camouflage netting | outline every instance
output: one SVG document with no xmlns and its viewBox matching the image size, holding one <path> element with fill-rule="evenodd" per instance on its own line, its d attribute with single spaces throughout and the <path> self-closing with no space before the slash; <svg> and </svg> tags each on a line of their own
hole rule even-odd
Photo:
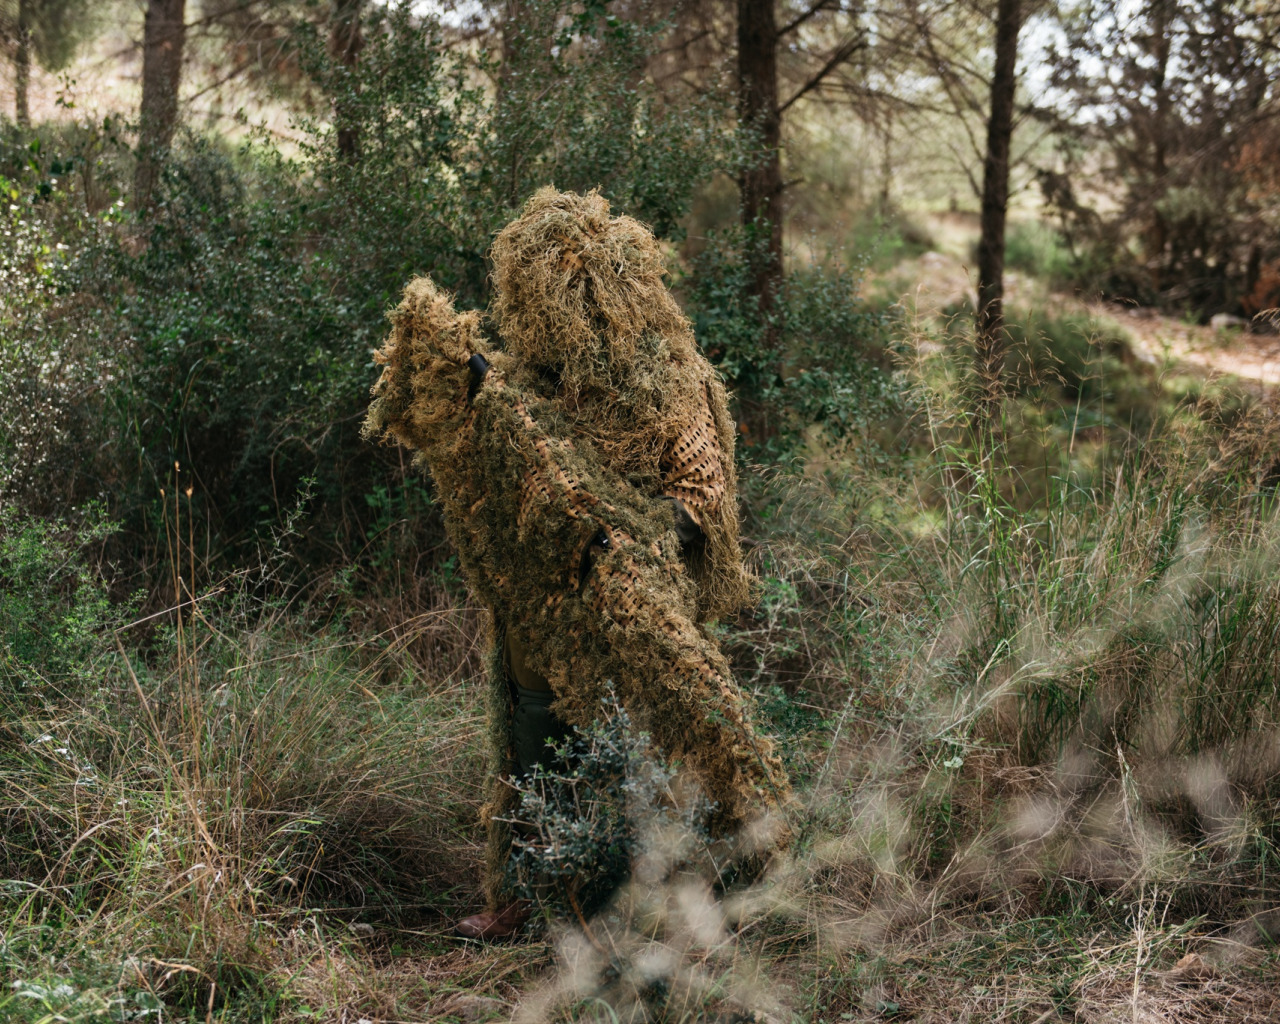
<svg viewBox="0 0 1280 1024">
<path fill-rule="evenodd" d="M 547 187 L 535 193 L 518 218 L 497 235 L 493 249 L 494 311 L 503 347 L 530 371 L 521 383 L 555 399 L 570 421 L 571 436 L 590 439 L 607 468 L 647 495 L 661 493 L 680 498 L 706 534 L 705 549 L 689 563 L 698 586 L 699 620 L 736 612 L 749 598 L 749 578 L 744 570 L 739 546 L 733 454 L 734 428 L 723 383 L 699 351 L 689 323 L 665 285 L 662 253 L 651 231 L 629 217 L 610 217 L 608 201 L 594 192 L 581 196 Z"/>
<path fill-rule="evenodd" d="M 693 775 L 718 807 L 710 824 L 714 834 L 732 837 L 786 800 L 789 785 L 769 741 L 756 733 L 724 657 L 698 624 L 698 585 L 682 564 L 671 505 L 618 476 L 591 442 L 575 432 L 576 418 L 562 403 L 538 395 L 534 377 L 515 355 L 491 351 L 482 338 L 476 313 L 455 314 L 448 300 L 427 278 L 413 281 L 392 317 L 392 332 L 378 358 L 385 365 L 365 427 L 367 435 L 396 440 L 415 450 L 435 480 L 446 524 L 472 589 L 526 650 L 529 666 L 547 677 L 557 697 L 552 710 L 569 725 L 586 726 L 597 714 L 609 680 L 637 725 L 648 731 L 661 751 Z M 496 784 L 489 811 L 491 899 L 497 899 L 510 840 L 499 820 L 511 811 L 513 790 L 501 778 L 511 767 L 510 702 L 500 665 L 492 665 L 491 708 Z M 469 401 L 468 357 L 478 351 L 492 363 L 483 384 Z M 608 538 L 607 549 L 591 545 L 600 534 Z"/>
</svg>

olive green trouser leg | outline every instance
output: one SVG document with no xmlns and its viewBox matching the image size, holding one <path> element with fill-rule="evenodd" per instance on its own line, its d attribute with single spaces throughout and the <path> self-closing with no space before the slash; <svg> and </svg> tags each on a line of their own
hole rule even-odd
<svg viewBox="0 0 1280 1024">
<path fill-rule="evenodd" d="M 554 760 L 552 747 L 563 742 L 569 733 L 568 727 L 550 711 L 550 705 L 556 698 L 546 679 L 529 668 L 525 662 L 524 651 L 508 631 L 504 653 L 505 666 L 514 691 L 514 703 L 512 729 L 516 759 L 522 774 L 528 775 L 536 763 L 550 768 Z"/>
</svg>

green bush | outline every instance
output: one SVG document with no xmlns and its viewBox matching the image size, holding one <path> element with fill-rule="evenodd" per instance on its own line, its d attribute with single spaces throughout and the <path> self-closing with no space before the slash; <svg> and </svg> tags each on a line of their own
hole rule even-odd
<svg viewBox="0 0 1280 1024">
<path fill-rule="evenodd" d="M 1005 260 L 1007 269 L 1019 271 L 1044 282 L 1054 288 L 1068 287 L 1073 281 L 1076 261 L 1059 231 L 1040 221 L 1015 221 L 1010 226 L 1006 237 Z"/>
<path fill-rule="evenodd" d="M 839 264 L 808 266 L 791 272 L 769 322 L 761 312 L 750 287 L 753 262 L 761 258 L 763 241 L 750 229 L 736 229 L 711 236 L 711 244 L 698 255 L 684 286 L 700 345 L 727 380 L 738 401 L 768 407 L 777 423 L 776 435 L 768 444 L 774 458 L 796 451 L 806 428 L 818 424 L 836 438 L 866 432 L 901 410 L 900 391 L 889 377 L 886 319 L 867 310 L 859 300 L 856 278 Z M 776 349 L 769 344 L 771 325 L 778 340 Z"/>
<path fill-rule="evenodd" d="M 89 561 L 114 528 L 95 507 L 84 511 L 73 526 L 64 521 L 29 518 L 0 503 L 0 699 L 17 698 L 20 704 L 30 694 L 53 699 L 70 685 L 88 679 L 94 655 L 104 646 L 103 631 L 118 621 L 124 609 L 108 600 L 107 588 Z"/>
<path fill-rule="evenodd" d="M 892 376 L 888 325 L 884 318 L 867 310 L 858 297 L 858 280 L 843 267 L 810 265 L 791 272 L 787 279 L 781 314 L 786 373 L 784 390 L 777 400 L 793 433 L 799 433 L 815 423 L 836 439 L 857 435 L 869 440 L 877 427 L 903 412 L 902 389 Z"/>
<path fill-rule="evenodd" d="M 646 852 L 658 852 L 669 865 L 688 860 L 708 842 L 704 821 L 712 809 L 703 799 L 676 801 L 672 793 L 676 774 L 651 747 L 647 735 L 635 731 L 625 710 L 613 697 L 607 697 L 598 722 L 578 731 L 556 751 L 556 763 L 548 767 L 537 765 L 528 777 L 512 781 L 521 798 L 513 818 L 513 847 L 508 872 L 515 891 L 564 916 L 598 913 L 630 875 L 635 858 Z"/>
</svg>

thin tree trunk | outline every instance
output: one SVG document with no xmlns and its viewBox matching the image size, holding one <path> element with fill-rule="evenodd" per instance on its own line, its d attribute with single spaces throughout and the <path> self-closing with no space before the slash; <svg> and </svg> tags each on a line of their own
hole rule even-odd
<svg viewBox="0 0 1280 1024">
<path fill-rule="evenodd" d="M 1022 20 L 1022 0 L 999 0 L 997 7 L 995 57 L 984 174 L 978 268 L 978 304 L 976 320 L 976 365 L 986 422 L 991 425 L 998 412 L 1001 395 L 1004 358 L 1003 282 L 1010 148 L 1016 81 L 1017 44 Z"/>
<path fill-rule="evenodd" d="M 501 28 L 502 54 L 497 87 L 497 97 L 499 103 L 513 88 L 515 76 L 520 72 L 522 55 L 526 47 L 524 16 L 525 8 L 523 0 L 506 0 Z"/>
<path fill-rule="evenodd" d="M 879 206 L 881 215 L 887 217 L 891 208 L 892 164 L 892 113 L 886 113 L 880 131 L 882 147 L 881 162 L 881 186 L 879 196 Z"/>
<path fill-rule="evenodd" d="M 159 170 L 167 155 L 177 124 L 179 91 L 185 41 L 185 0 L 148 0 L 144 23 L 143 69 L 139 148 L 134 183 L 134 207 L 141 210 L 149 206 Z"/>
<path fill-rule="evenodd" d="M 17 24 L 17 41 L 15 57 L 15 113 L 17 125 L 25 130 L 30 127 L 29 96 L 30 65 L 31 61 L 30 48 L 30 36 L 27 0 L 19 0 Z"/>
<path fill-rule="evenodd" d="M 1155 62 L 1152 85 L 1154 93 L 1154 117 L 1151 134 L 1153 148 L 1151 165 L 1153 198 L 1163 194 L 1168 171 L 1167 158 L 1166 126 L 1171 105 L 1171 98 L 1168 83 L 1168 68 L 1171 51 L 1170 31 L 1172 20 L 1171 3 L 1167 0 L 1161 0 L 1153 5 L 1150 45 Z M 1154 288 L 1158 293 L 1165 285 L 1166 255 L 1165 251 L 1168 239 L 1168 227 L 1163 212 L 1153 201 L 1148 235 L 1147 254 Z"/>
<path fill-rule="evenodd" d="M 353 77 L 363 45 L 360 17 L 363 0 L 333 0 L 329 42 L 330 56 L 347 69 L 349 78 Z M 337 125 L 337 140 L 339 155 L 348 160 L 357 160 L 360 154 L 360 140 L 359 127 L 344 87 L 335 103 L 335 118 Z M 350 82 L 348 88 L 356 89 L 356 83 Z"/>
<path fill-rule="evenodd" d="M 775 354 L 780 342 L 772 318 L 782 286 L 782 179 L 780 158 L 781 122 L 778 99 L 777 68 L 778 33 L 773 0 L 738 0 L 738 113 L 741 126 L 756 133 L 760 144 L 758 161 L 743 171 L 740 182 L 743 226 L 766 233 L 763 246 L 756 254 L 751 272 L 751 291 L 767 324 L 764 340 L 766 361 L 758 370 L 764 378 L 777 375 Z M 749 431 L 759 439 L 772 433 L 764 409 L 745 409 Z"/>
<path fill-rule="evenodd" d="M 515 123 L 519 116 L 511 112 L 518 109 L 518 79 L 521 73 L 529 72 L 525 62 L 525 53 L 527 46 L 524 0 L 508 0 L 502 16 L 502 64 L 498 69 L 498 92 L 494 102 L 494 123 L 500 125 L 500 131 L 506 139 L 506 166 L 502 169 L 507 178 L 507 205 L 517 210 L 521 200 L 520 166 L 526 127 Z"/>
</svg>

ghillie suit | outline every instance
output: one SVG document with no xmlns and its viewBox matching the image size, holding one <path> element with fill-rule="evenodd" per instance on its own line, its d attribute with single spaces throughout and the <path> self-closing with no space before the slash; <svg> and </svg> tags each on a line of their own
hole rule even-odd
<svg viewBox="0 0 1280 1024">
<path fill-rule="evenodd" d="M 447 528 L 475 594 L 493 610 L 496 627 L 514 633 L 532 668 L 546 677 L 556 697 L 552 709 L 567 725 L 584 727 L 596 717 L 610 681 L 627 710 L 668 758 L 679 761 L 717 805 L 710 826 L 715 835 L 731 836 L 788 798 L 786 777 L 768 741 L 756 733 L 722 655 L 697 622 L 735 606 L 746 593 L 747 580 L 737 550 L 731 472 L 702 482 L 698 458 L 671 460 L 671 451 L 692 438 L 697 452 L 733 450 L 723 390 L 695 351 L 654 332 L 635 340 L 657 353 L 679 351 L 700 391 L 680 387 L 651 358 L 655 405 L 682 400 L 687 421 L 664 431 L 647 415 L 644 430 L 668 439 L 665 443 L 615 444 L 621 433 L 583 429 L 608 419 L 593 391 L 612 378 L 607 358 L 595 360 L 603 376 L 548 373 L 549 361 L 534 365 L 510 352 L 491 352 L 481 336 L 478 313 L 458 314 L 429 280 L 417 279 L 392 317 L 392 332 L 379 357 L 385 366 L 365 428 L 368 436 L 394 438 L 417 452 L 435 479 Z M 496 788 L 490 801 L 489 886 L 491 903 L 499 900 L 510 842 L 506 824 L 516 793 L 502 778 L 511 770 L 511 700 L 496 653 L 489 690 Z M 708 543 L 691 572 L 683 565 L 672 504 L 654 496 L 665 488 L 698 512 Z M 476 353 L 491 364 L 481 383 L 467 367 Z"/>
</svg>

